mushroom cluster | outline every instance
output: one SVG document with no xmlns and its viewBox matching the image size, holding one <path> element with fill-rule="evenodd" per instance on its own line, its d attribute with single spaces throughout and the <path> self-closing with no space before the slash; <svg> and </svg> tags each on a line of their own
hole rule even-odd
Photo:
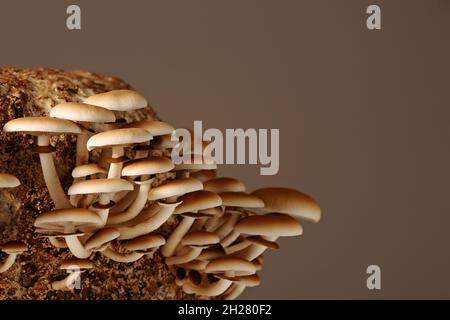
<svg viewBox="0 0 450 320">
<path fill-rule="evenodd" d="M 264 250 L 280 248 L 276 241 L 280 237 L 301 235 L 302 227 L 297 217 L 318 223 L 321 215 L 320 208 L 312 198 L 298 191 L 284 188 L 264 188 L 248 193 L 245 184 L 235 178 L 216 177 L 216 164 L 202 155 L 192 154 L 192 158 L 203 160 L 175 165 L 169 154 L 175 143 L 171 139 L 174 127 L 162 121 L 149 120 L 127 123 L 124 119 L 127 112 L 147 107 L 147 101 L 143 96 L 133 90 L 114 90 L 89 97 L 82 102 L 65 102 L 52 107 L 48 117 L 31 117 L 14 119 L 5 124 L 3 131 L 34 135 L 38 144 L 33 150 L 39 154 L 43 176 L 55 208 L 38 216 L 34 222 L 36 232 L 47 238 L 55 248 L 69 249 L 74 258 L 62 263 L 61 270 L 73 270 L 66 278 L 52 284 L 53 290 L 72 289 L 82 270 L 93 268 L 94 253 L 98 253 L 116 262 L 130 263 L 159 251 L 174 274 L 177 284 L 187 293 L 205 297 L 222 296 L 227 299 L 235 299 L 248 287 L 256 286 L 261 282 L 257 272 L 262 268 Z M 76 165 L 72 172 L 73 183 L 65 193 L 58 176 L 52 153 L 56 150 L 51 143 L 51 137 L 63 134 L 76 135 Z M 171 218 L 179 223 L 166 238 L 157 231 Z M 11 255 L 6 265 L 25 247 L 13 245 L 2 249 Z"/>
</svg>

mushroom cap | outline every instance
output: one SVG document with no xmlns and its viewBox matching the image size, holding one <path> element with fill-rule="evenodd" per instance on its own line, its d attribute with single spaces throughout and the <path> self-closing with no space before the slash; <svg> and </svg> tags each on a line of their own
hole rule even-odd
<svg viewBox="0 0 450 320">
<path fill-rule="evenodd" d="M 153 120 L 144 120 L 140 121 L 129 123 L 123 126 L 122 128 L 140 128 L 144 129 L 148 131 L 153 135 L 151 136 L 156 136 L 171 135 L 171 133 L 175 130 L 174 127 L 165 122 L 161 121 Z"/>
<path fill-rule="evenodd" d="M 5 173 L 0 173 L 0 188 L 11 188 L 16 187 L 20 185 L 20 180 L 19 182 L 18 178 L 13 175 Z"/>
<path fill-rule="evenodd" d="M 100 247 L 106 243 L 107 243 L 119 237 L 120 236 L 120 232 L 116 229 L 111 227 L 107 227 L 97 231 L 89 237 L 85 244 L 85 249 L 89 250 Z"/>
<path fill-rule="evenodd" d="M 297 190 L 286 188 L 272 187 L 270 188 L 263 188 L 253 191 L 252 194 L 262 199 L 265 205 L 264 210 L 275 212 L 283 213 L 302 218 L 309 221 L 316 222 L 320 221 L 321 217 L 321 210 L 319 204 L 311 197 Z"/>
<path fill-rule="evenodd" d="M 252 208 L 260 208 L 264 207 L 264 202 L 258 197 L 254 195 L 249 194 L 242 192 L 223 192 L 218 195 L 222 198 L 223 205 L 231 207 Z"/>
<path fill-rule="evenodd" d="M 235 231 L 245 234 L 267 236 L 296 236 L 302 234 L 303 229 L 300 223 L 292 217 L 284 214 L 272 213 L 273 214 L 247 216 L 239 221 L 235 226 Z"/>
<path fill-rule="evenodd" d="M 161 246 L 165 244 L 166 242 L 165 238 L 161 235 L 157 233 L 151 233 L 146 235 L 140 236 L 131 240 L 128 240 L 124 245 L 125 248 L 131 251 L 146 250 L 152 248 L 156 248 Z"/>
<path fill-rule="evenodd" d="M 256 244 L 264 246 L 275 250 L 279 249 L 279 245 L 276 242 L 265 239 L 261 236 L 257 235 L 255 236 L 250 236 L 246 238 L 246 240 L 254 244 Z"/>
<path fill-rule="evenodd" d="M 43 135 L 47 135 L 51 136 L 53 135 L 68 134 L 81 134 L 81 129 L 78 125 L 73 122 L 69 120 L 47 117 L 27 117 L 23 118 L 18 118 L 11 120 L 4 125 L 3 130 L 6 132 L 17 132 L 29 134 L 37 136 Z"/>
<path fill-rule="evenodd" d="M 88 163 L 90 164 L 86 164 L 80 165 L 74 168 L 72 172 L 72 177 L 75 178 L 85 177 L 91 175 L 101 173 L 107 173 L 107 170 L 98 164 L 96 163 Z"/>
<path fill-rule="evenodd" d="M 191 171 L 190 176 L 196 178 L 200 180 L 207 180 L 211 179 L 216 178 L 217 174 L 217 171 L 215 170 L 198 170 L 200 171 L 192 172 Z M 214 190 L 210 190 L 208 191 L 212 191 Z"/>
<path fill-rule="evenodd" d="M 220 196 L 213 192 L 209 191 L 200 190 L 190 193 L 186 194 L 180 197 L 181 204 L 176 208 L 174 214 L 179 214 L 183 213 L 196 211 L 211 208 L 222 205 L 222 200 Z"/>
<path fill-rule="evenodd" d="M 84 100 L 84 103 L 90 104 L 102 107 L 110 110 L 117 111 L 129 111 L 144 108 L 148 106 L 147 100 L 140 94 L 132 90 L 121 89 L 123 90 L 114 90 L 107 92 L 97 94 L 89 97 Z"/>
<path fill-rule="evenodd" d="M 51 230 L 58 227 L 62 228 L 69 223 L 78 228 L 83 227 L 94 226 L 98 226 L 102 224 L 102 220 L 98 214 L 94 212 L 84 208 L 69 208 L 65 209 L 59 209 L 51 211 L 44 213 L 37 217 L 33 225 L 38 228 Z"/>
<path fill-rule="evenodd" d="M 15 241 L 10 241 L 1 246 L 1 250 L 6 253 L 8 254 L 12 254 L 16 253 L 16 254 L 24 252 L 28 250 L 28 249 L 27 245 L 23 242 Z"/>
<path fill-rule="evenodd" d="M 252 287 L 260 285 L 261 281 L 261 280 L 258 274 L 255 273 L 255 274 L 239 276 L 236 276 L 234 279 L 240 284 L 242 284 L 246 286 L 247 287 Z"/>
<path fill-rule="evenodd" d="M 247 272 L 252 274 L 256 272 L 255 267 L 253 263 L 245 259 L 234 257 L 225 257 L 216 259 L 210 261 L 206 267 L 205 272 L 208 273 L 221 273 L 229 271 L 240 272 Z"/>
<path fill-rule="evenodd" d="M 65 102 L 55 106 L 51 109 L 49 113 L 50 117 L 65 119 L 77 122 L 94 122 L 98 123 L 111 122 L 115 122 L 116 120 L 115 114 L 110 110 L 97 106 L 84 103 L 72 102 Z"/>
<path fill-rule="evenodd" d="M 182 160 L 183 160 L 185 156 L 189 156 L 190 158 L 191 159 L 186 162 L 184 162 L 180 164 L 175 165 L 175 167 L 172 171 L 189 170 L 197 171 L 200 170 L 213 170 L 217 168 L 217 164 L 214 161 L 214 160 L 203 155 L 189 154 L 187 155 L 183 155 Z"/>
<path fill-rule="evenodd" d="M 146 142 L 151 140 L 152 136 L 147 130 L 139 128 L 125 128 L 121 129 L 115 129 L 98 133 L 90 137 L 87 143 L 87 149 L 90 151 L 97 148 L 123 147 L 132 145 L 134 144 Z"/>
<path fill-rule="evenodd" d="M 199 213 L 205 214 L 211 216 L 219 216 L 223 214 L 224 210 L 225 209 L 221 206 L 217 206 L 217 207 L 208 208 L 203 210 L 199 210 L 198 214 Z"/>
<path fill-rule="evenodd" d="M 198 246 L 208 246 L 210 245 L 219 243 L 220 239 L 218 235 L 213 232 L 201 231 L 193 231 L 189 233 L 188 233 L 182 238 L 181 243 L 182 245 L 195 247 Z"/>
<path fill-rule="evenodd" d="M 105 178 L 103 179 L 94 179 L 79 181 L 75 183 L 70 187 L 68 191 L 68 195 L 92 194 L 109 193 L 114 193 L 124 191 L 132 191 L 134 188 L 133 184 L 130 181 L 122 179 L 109 179 Z"/>
<path fill-rule="evenodd" d="M 210 191 L 217 192 L 215 193 L 230 192 L 244 192 L 246 191 L 246 187 L 240 180 L 233 178 L 223 177 L 219 177 L 217 178 L 211 179 L 204 182 L 204 189 Z"/>
<path fill-rule="evenodd" d="M 81 259 L 73 258 L 71 259 L 67 259 L 61 264 L 60 269 L 66 270 L 78 268 L 81 269 L 90 269 L 94 267 L 94 265 L 91 260 L 85 259 Z"/>
<path fill-rule="evenodd" d="M 196 259 L 202 260 L 206 260 L 208 261 L 219 258 L 224 257 L 226 254 L 222 246 L 218 245 L 216 245 L 211 247 L 210 247 L 203 250 L 199 257 Z"/>
<path fill-rule="evenodd" d="M 134 160 L 125 163 L 122 172 L 122 176 L 129 176 L 150 175 L 167 172 L 173 169 L 174 165 L 171 160 L 166 157 L 158 156 L 152 156 L 147 158 Z"/>
<path fill-rule="evenodd" d="M 156 138 L 152 143 L 153 146 L 163 149 L 171 149 L 175 147 L 179 142 L 178 139 L 176 139 L 172 140 L 172 136 L 171 134 L 167 134 L 165 135 L 157 136 Z"/>
<path fill-rule="evenodd" d="M 171 197 L 178 196 L 203 189 L 203 183 L 197 179 L 193 178 L 178 178 L 180 179 L 170 180 L 165 182 L 157 187 L 150 190 L 148 198 L 150 200 L 158 200 Z"/>
</svg>

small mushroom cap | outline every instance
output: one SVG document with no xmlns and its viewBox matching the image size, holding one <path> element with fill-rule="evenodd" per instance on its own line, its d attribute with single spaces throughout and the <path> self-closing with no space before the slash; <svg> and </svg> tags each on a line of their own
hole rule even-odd
<svg viewBox="0 0 450 320">
<path fill-rule="evenodd" d="M 222 198 L 223 205 L 231 207 L 252 208 L 260 208 L 264 207 L 264 203 L 261 199 L 256 196 L 242 192 L 223 192 L 218 195 Z"/>
<path fill-rule="evenodd" d="M 247 216 L 239 221 L 236 225 L 234 230 L 238 232 L 252 235 L 271 236 L 296 236 L 302 234 L 303 229 L 300 223 L 292 217 L 284 214 L 272 213 L 273 214 Z"/>
<path fill-rule="evenodd" d="M 129 176 L 150 175 L 167 172 L 173 169 L 174 165 L 171 160 L 166 157 L 158 156 L 152 156 L 147 158 L 134 160 L 128 162 L 124 164 L 122 171 L 122 176 Z"/>
<path fill-rule="evenodd" d="M 153 142 L 152 141 L 152 145 L 161 149 L 171 149 L 175 147 L 179 143 L 178 139 L 172 139 L 172 135 L 170 134 L 166 134 L 168 135 L 157 136 Z"/>
<path fill-rule="evenodd" d="M 316 222 L 320 221 L 321 217 L 321 210 L 319 204 L 311 197 L 299 191 L 287 188 L 281 188 L 274 187 L 270 188 L 264 188 L 253 191 L 252 194 L 262 199 L 265 205 L 264 209 L 268 211 L 283 213 L 302 218 L 309 221 Z"/>
<path fill-rule="evenodd" d="M 124 129 L 117 129 L 101 132 L 91 136 L 87 142 L 87 149 L 90 151 L 97 148 L 101 148 L 122 147 L 129 146 L 134 144 L 146 142 L 151 140 L 152 136 L 147 130 L 138 128 L 126 128 Z"/>
<path fill-rule="evenodd" d="M 170 180 L 165 182 L 157 187 L 150 190 L 148 198 L 150 200 L 158 200 L 171 197 L 178 196 L 203 189 L 203 185 L 202 182 L 194 178 L 178 178 L 180 179 Z"/>
<path fill-rule="evenodd" d="M 16 187 L 20 185 L 20 180 L 19 182 L 18 178 L 13 175 L 5 173 L 0 173 L 0 188 L 11 188 Z"/>
<path fill-rule="evenodd" d="M 68 223 L 70 223 L 77 227 L 95 225 L 101 225 L 102 221 L 99 215 L 94 212 L 84 208 L 70 208 L 66 209 L 59 209 L 51 211 L 44 213 L 37 217 L 33 225 L 38 228 L 51 230 L 55 227 L 64 227 Z"/>
<path fill-rule="evenodd" d="M 72 172 L 72 177 L 77 178 L 84 177 L 95 174 L 102 173 L 107 173 L 107 170 L 98 164 L 96 163 L 88 163 L 90 164 L 86 164 L 80 165 L 74 168 Z"/>
<path fill-rule="evenodd" d="M 74 134 L 81 134 L 81 129 L 78 125 L 73 122 L 69 120 L 55 118 L 45 117 L 27 117 L 25 118 L 20 118 L 14 119 L 6 123 L 3 129 L 6 132 L 17 132 L 29 134 L 37 136 L 43 135 L 47 135 Z"/>
<path fill-rule="evenodd" d="M 218 177 L 220 178 L 216 178 L 208 180 L 204 183 L 204 189 L 210 191 L 217 192 L 215 193 L 230 192 L 245 192 L 246 188 L 246 186 L 239 180 L 234 178 L 222 177 Z"/>
<path fill-rule="evenodd" d="M 133 184 L 129 181 L 122 179 L 108 179 L 93 179 L 89 180 L 79 181 L 75 183 L 70 187 L 68 191 L 68 195 L 92 194 L 109 193 L 114 193 L 124 191 L 132 191 L 134 188 Z"/>
<path fill-rule="evenodd" d="M 134 122 L 124 125 L 123 128 L 140 128 L 144 129 L 148 131 L 153 135 L 151 136 L 156 136 L 169 135 L 175 130 L 174 127 L 165 122 L 161 121 L 151 120 L 144 120 L 140 121 Z"/>
<path fill-rule="evenodd" d="M 67 270 L 80 268 L 78 269 L 90 269 L 94 267 L 94 265 L 91 260 L 86 259 L 82 259 L 72 258 L 73 259 L 68 259 L 63 262 L 60 267 L 60 269 Z"/>
<path fill-rule="evenodd" d="M 157 233 L 151 233 L 146 235 L 140 236 L 131 240 L 127 241 L 124 245 L 125 248 L 131 251 L 147 250 L 147 249 L 160 247 L 161 246 L 165 244 L 166 242 L 165 238 L 161 235 Z"/>
<path fill-rule="evenodd" d="M 85 249 L 89 250 L 100 247 L 105 244 L 119 237 L 120 235 L 120 231 L 114 228 L 108 227 L 99 230 L 89 237 L 85 244 Z"/>
<path fill-rule="evenodd" d="M 181 204 L 176 208 L 174 213 L 177 214 L 202 210 L 222 205 L 222 200 L 220 196 L 213 192 L 209 191 L 200 190 L 190 193 L 186 194 L 180 197 Z"/>
<path fill-rule="evenodd" d="M 192 231 L 194 232 L 187 233 L 182 239 L 181 244 L 187 246 L 206 246 L 219 243 L 220 239 L 218 235 L 212 232 L 202 231 Z"/>
<path fill-rule="evenodd" d="M 279 249 L 279 245 L 276 242 L 265 239 L 261 236 L 250 236 L 246 238 L 246 240 L 254 244 L 256 244 L 264 246 L 275 250 Z"/>
<path fill-rule="evenodd" d="M 188 170 L 198 171 L 199 170 L 213 170 L 217 168 L 217 164 L 214 161 L 214 160 L 203 155 L 200 155 L 191 154 L 187 155 L 183 155 L 182 161 L 183 159 L 184 161 L 184 157 L 189 157 L 189 160 L 180 164 L 175 165 L 175 167 L 173 171 Z"/>
<path fill-rule="evenodd" d="M 200 180 L 207 180 L 211 179 L 216 178 L 217 174 L 217 171 L 215 170 L 198 170 L 200 171 L 192 172 L 191 171 L 190 176 L 196 178 Z M 208 191 L 212 191 L 214 190 L 210 190 Z"/>
<path fill-rule="evenodd" d="M 210 261 L 206 267 L 205 272 L 208 273 L 220 273 L 230 271 L 238 272 L 255 273 L 256 271 L 255 267 L 253 263 L 247 260 L 241 258 L 233 257 L 223 257 Z"/>
<path fill-rule="evenodd" d="M 65 119 L 77 122 L 94 122 L 98 123 L 111 122 L 115 122 L 116 118 L 113 111 L 101 107 L 84 103 L 70 102 L 66 102 L 57 105 L 52 108 L 49 113 L 50 117 Z"/>
<path fill-rule="evenodd" d="M 218 207 L 208 208 L 203 210 L 199 210 L 198 214 L 199 213 L 205 214 L 211 216 L 220 216 L 223 214 L 224 210 L 225 209 L 221 206 L 216 206 Z"/>
<path fill-rule="evenodd" d="M 260 285 L 261 281 L 260 277 L 256 273 L 254 274 L 249 275 L 237 276 L 235 277 L 235 281 L 246 286 L 247 287 L 254 287 Z"/>
<path fill-rule="evenodd" d="M 15 241 L 10 241 L 1 246 L 1 250 L 6 253 L 9 254 L 18 254 L 27 251 L 28 249 L 27 245 L 23 242 Z"/>
<path fill-rule="evenodd" d="M 222 246 L 219 245 L 215 245 L 215 246 L 204 249 L 200 255 L 197 259 L 202 260 L 206 260 L 208 261 L 219 258 L 224 257 L 226 254 Z"/>
<path fill-rule="evenodd" d="M 84 100 L 84 103 L 90 104 L 102 107 L 110 110 L 117 111 L 129 111 L 144 108 L 148 106 L 147 100 L 143 96 L 136 92 L 131 90 L 115 90 L 107 92 L 101 93 L 89 97 Z"/>
</svg>

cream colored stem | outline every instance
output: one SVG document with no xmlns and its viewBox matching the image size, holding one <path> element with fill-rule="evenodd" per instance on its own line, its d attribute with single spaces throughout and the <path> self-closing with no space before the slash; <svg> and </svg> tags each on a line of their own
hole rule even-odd
<svg viewBox="0 0 450 320">
<path fill-rule="evenodd" d="M 201 248 L 191 248 L 188 252 L 182 255 L 167 257 L 165 261 L 167 265 L 181 264 L 190 262 L 196 259 L 201 253 L 203 249 Z"/>
<path fill-rule="evenodd" d="M 230 292 L 225 296 L 225 300 L 233 300 L 240 296 L 243 292 L 245 290 L 246 286 L 241 284 L 234 284 L 234 286 Z"/>
<path fill-rule="evenodd" d="M 65 240 L 68 247 L 72 254 L 76 257 L 80 259 L 84 259 L 89 257 L 92 252 L 92 250 L 86 250 L 83 245 L 80 241 L 77 235 L 71 235 L 69 236 L 65 236 Z"/>
<path fill-rule="evenodd" d="M 240 233 L 234 230 L 230 233 L 220 241 L 220 243 L 224 248 L 230 246 L 233 242 L 237 240 L 240 234 Z"/>
<path fill-rule="evenodd" d="M 262 254 L 267 248 L 268 247 L 257 244 L 253 244 L 241 251 L 236 252 L 236 253 L 232 255 L 238 257 L 251 261 L 253 260 Z M 270 241 L 275 241 L 279 238 L 277 237 L 274 236 L 265 238 Z"/>
<path fill-rule="evenodd" d="M 86 129 L 82 129 L 82 133 L 81 134 L 77 136 L 76 149 L 76 166 L 88 163 L 89 157 L 89 153 L 87 149 L 87 142 L 90 136 L 90 132 Z"/>
<path fill-rule="evenodd" d="M 152 232 L 158 228 L 167 221 L 174 211 L 175 209 L 182 202 L 167 204 L 159 202 L 158 201 L 159 211 L 149 218 L 144 221 L 133 226 L 125 226 L 116 228 L 120 231 L 120 235 L 119 239 L 122 240 L 130 239 Z"/>
<path fill-rule="evenodd" d="M 210 283 L 206 285 L 196 285 L 189 281 L 183 284 L 183 289 L 185 293 L 190 294 L 194 294 L 207 296 L 211 297 L 212 296 L 216 296 L 220 295 L 226 291 L 232 283 L 231 281 L 225 279 L 221 279 L 213 283 Z"/>
<path fill-rule="evenodd" d="M 138 195 L 135 200 L 127 210 L 125 211 L 109 215 L 107 223 L 109 225 L 114 224 L 118 224 L 123 222 L 128 221 L 136 217 L 142 210 L 147 202 L 148 196 L 149 191 L 151 187 L 151 183 L 147 183 L 139 185 L 139 191 Z"/>
<path fill-rule="evenodd" d="M 116 213 L 124 211 L 133 203 L 137 196 L 139 192 L 140 187 L 139 189 L 136 185 L 134 189 L 134 190 L 130 192 L 126 192 L 128 193 L 116 203 L 115 206 L 111 208 L 110 213 L 111 214 L 116 214 Z"/>
<path fill-rule="evenodd" d="M 189 217 L 184 216 L 182 220 L 171 234 L 167 240 L 166 244 L 162 247 L 161 252 L 164 257 L 168 257 L 173 255 L 177 247 L 184 235 L 188 232 L 195 220 L 195 218 Z"/>
<path fill-rule="evenodd" d="M 225 223 L 218 229 L 217 228 L 216 234 L 218 235 L 220 239 L 224 239 L 228 234 L 232 232 L 235 225 L 239 219 L 240 214 L 233 212 Z"/>
<path fill-rule="evenodd" d="M 123 162 L 120 162 L 116 163 L 111 163 L 109 169 L 107 178 L 110 179 L 119 178 L 121 177 L 121 173 L 123 166 Z M 124 148 L 122 147 L 113 147 L 112 150 L 112 158 L 118 158 L 123 156 L 124 154 Z"/>
<path fill-rule="evenodd" d="M 227 213 L 217 217 L 214 217 L 206 222 L 205 225 L 205 230 L 209 232 L 213 232 L 217 230 L 219 228 L 227 221 L 228 217 Z"/>
<path fill-rule="evenodd" d="M 44 179 L 49 192 L 51 198 L 55 205 L 55 209 L 59 209 L 68 208 L 72 207 L 62 187 L 55 167 L 52 153 L 39 153 L 39 156 L 43 174 Z M 50 146 L 50 141 L 48 136 L 38 136 L 38 146 Z"/>
<path fill-rule="evenodd" d="M 105 250 L 101 252 L 103 255 L 114 261 L 119 262 L 126 263 L 130 263 L 136 261 L 141 258 L 146 254 L 142 253 L 133 252 L 129 253 L 121 253 L 117 252 L 110 248 L 106 248 Z"/>
<path fill-rule="evenodd" d="M 48 237 L 49 240 L 52 245 L 57 248 L 67 248 L 67 245 L 65 241 L 63 240 L 61 240 L 56 237 Z"/>
<path fill-rule="evenodd" d="M 240 242 L 231 246 L 228 246 L 224 248 L 225 253 L 228 255 L 229 255 L 242 250 L 248 247 L 253 244 L 251 242 L 247 240 L 244 240 Z"/>
<path fill-rule="evenodd" d="M 0 265 L 0 273 L 2 273 L 8 270 L 14 263 L 16 259 L 17 255 L 16 253 L 12 253 L 11 255 L 10 253 L 2 265 Z"/>
<path fill-rule="evenodd" d="M 208 219 L 211 219 L 209 218 L 206 217 L 202 218 L 198 218 L 194 223 L 192 226 L 192 231 L 197 231 L 202 230 L 202 229 L 205 225 Z"/>
<path fill-rule="evenodd" d="M 62 280 L 56 281 L 52 283 L 52 288 L 53 290 L 57 290 L 70 289 L 70 288 L 77 280 L 80 276 L 81 275 L 81 271 L 79 270 L 73 270 L 67 277 Z"/>
</svg>

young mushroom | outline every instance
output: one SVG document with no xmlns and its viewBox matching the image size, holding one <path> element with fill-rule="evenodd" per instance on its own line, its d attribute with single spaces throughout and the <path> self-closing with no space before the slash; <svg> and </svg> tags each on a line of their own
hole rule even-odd
<svg viewBox="0 0 450 320">
<path fill-rule="evenodd" d="M 74 285 L 81 275 L 82 270 L 85 270 L 93 268 L 93 264 L 90 260 L 82 259 L 69 259 L 64 261 L 60 267 L 60 269 L 70 272 L 68 276 L 62 280 L 56 281 L 51 284 L 53 290 L 70 290 L 74 289 Z"/>
<path fill-rule="evenodd" d="M 28 250 L 27 246 L 25 243 L 16 241 L 11 241 L 1 246 L 1 251 L 2 251 L 8 255 L 8 256 L 4 262 L 0 266 L 0 273 L 2 273 L 8 270 L 14 263 L 16 259 L 17 255 L 18 255 Z"/>
<path fill-rule="evenodd" d="M 91 179 L 96 179 L 98 174 L 106 174 L 107 170 L 103 167 L 96 163 L 91 163 L 87 164 L 77 165 L 72 171 L 72 176 L 74 179 L 72 184 L 82 180 L 87 177 Z M 81 207 L 88 207 L 91 203 L 93 199 L 93 195 L 87 195 L 79 205 Z M 83 196 L 81 195 L 70 195 L 70 201 L 74 207 L 78 206 L 78 203 Z"/>
<path fill-rule="evenodd" d="M 152 233 L 145 235 L 126 241 L 124 246 L 127 250 L 136 252 L 143 253 L 152 257 L 158 248 L 165 244 L 166 242 L 165 238 L 161 235 L 156 233 Z"/>
<path fill-rule="evenodd" d="M 87 241 L 86 241 L 84 246 L 86 250 L 99 251 L 103 251 L 106 249 L 110 242 L 116 239 L 120 236 L 120 232 L 117 229 L 113 228 L 107 227 L 97 231 L 90 236 Z"/>
<path fill-rule="evenodd" d="M 27 118 L 20 118 L 14 119 L 6 123 L 3 129 L 6 132 L 18 132 L 37 136 L 37 141 L 38 147 L 34 148 L 39 154 L 43 175 L 45 182 L 56 209 L 67 208 L 72 207 L 61 185 L 55 166 L 52 153 L 56 150 L 50 144 L 50 136 L 55 136 L 63 134 L 74 134 L 78 135 L 82 133 L 81 128 L 76 124 L 69 120 L 46 117 L 29 117 Z"/>
</svg>

